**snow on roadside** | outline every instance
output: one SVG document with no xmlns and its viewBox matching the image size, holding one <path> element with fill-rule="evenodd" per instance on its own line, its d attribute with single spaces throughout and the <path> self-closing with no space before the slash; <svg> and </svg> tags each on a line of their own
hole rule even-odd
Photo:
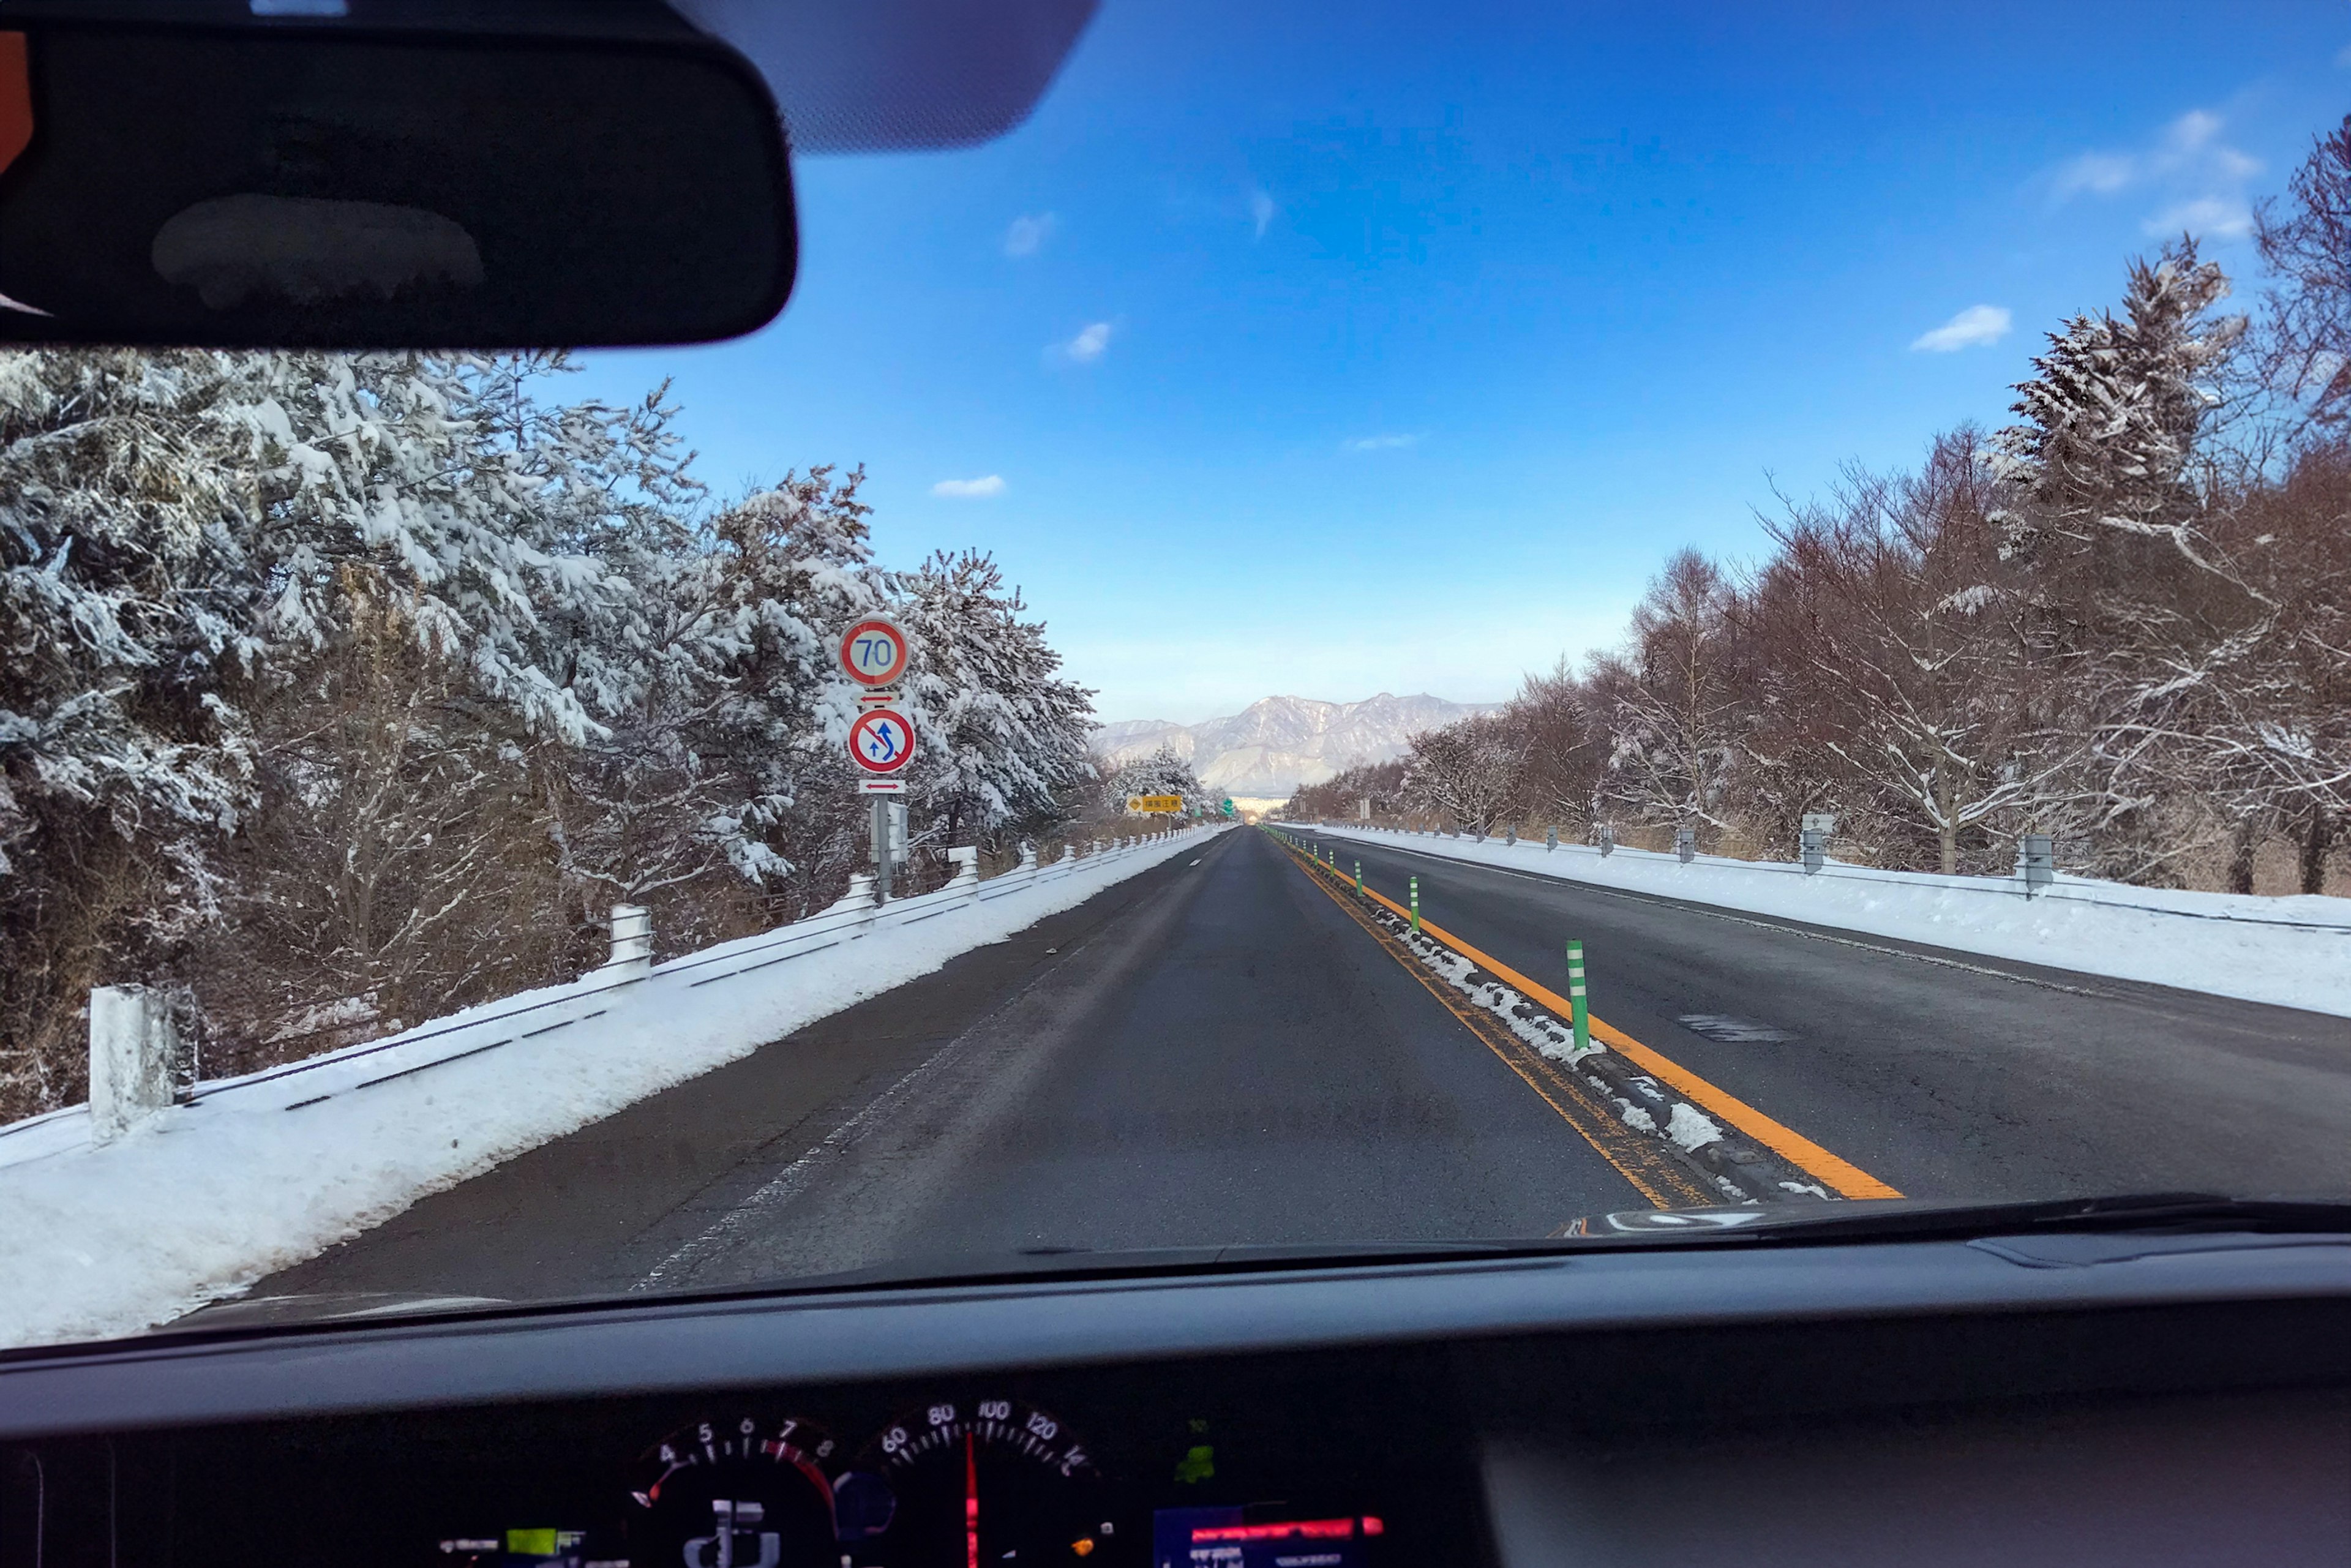
<svg viewBox="0 0 2351 1568">
<path fill-rule="evenodd" d="M 313 1070 L 202 1085 L 204 1098 L 162 1113 L 112 1145 L 92 1147 L 82 1108 L 20 1124 L 0 1142 L 0 1345 L 70 1341 L 137 1332 L 226 1295 L 387 1219 L 415 1202 L 666 1088 L 740 1058 L 811 1021 L 936 969 L 955 956 L 997 941 L 1204 842 L 1196 832 L 981 883 L 977 895 L 940 895 L 890 907 L 919 916 L 899 925 L 815 921 L 795 960 L 730 971 L 776 956 L 778 932 L 662 964 L 648 979 L 614 988 L 559 988 L 485 1006 L 415 1031 L 418 1041 L 343 1052 Z M 514 1008 L 537 998 L 552 1004 L 517 1019 Z M 465 1055 L 494 1038 L 513 1042 Z"/>
<path fill-rule="evenodd" d="M 1812 877 L 1794 865 L 1702 856 L 1685 865 L 1674 856 L 1619 847 L 1604 858 L 1592 846 L 1468 840 L 1330 824 L 1308 831 L 1398 847 L 1416 853 L 1633 892 L 1656 894 L 1725 909 L 2098 976 L 2177 987 L 2243 999 L 2351 1017 L 2351 901 L 2322 895 L 2270 897 L 2155 890 L 2069 876 L 2031 900 L 2010 880 L 1886 872 L 1834 862 Z"/>
</svg>

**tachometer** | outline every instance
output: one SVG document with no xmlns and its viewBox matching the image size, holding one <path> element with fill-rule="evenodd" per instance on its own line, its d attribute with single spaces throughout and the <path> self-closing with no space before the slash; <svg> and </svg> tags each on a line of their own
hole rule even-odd
<svg viewBox="0 0 2351 1568">
<path fill-rule="evenodd" d="M 836 1442 L 818 1425 L 794 1416 L 773 1421 L 747 1417 L 702 1423 L 675 1431 L 643 1457 L 632 1497 L 630 1562 L 644 1568 L 812 1568 L 837 1563 L 832 1487 L 825 1469 L 836 1455 Z"/>
<path fill-rule="evenodd" d="M 910 1412 L 879 1434 L 861 1455 L 858 1469 L 884 1480 L 896 1503 L 893 1515 L 858 1553 L 858 1561 L 904 1568 L 1018 1568 L 1029 1563 L 1072 1563 L 1113 1544 L 1116 1522 L 1102 1514 L 1097 1475 L 1086 1444 L 1057 1416 L 1015 1399 L 984 1398 L 970 1402 L 939 1401 Z"/>
</svg>

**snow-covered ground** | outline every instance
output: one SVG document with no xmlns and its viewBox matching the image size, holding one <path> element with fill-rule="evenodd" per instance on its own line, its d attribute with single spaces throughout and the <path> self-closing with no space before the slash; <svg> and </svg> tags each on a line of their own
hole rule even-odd
<svg viewBox="0 0 2351 1568">
<path fill-rule="evenodd" d="M 2029 900 L 2016 880 L 1888 872 L 1832 862 L 1811 876 L 1796 865 L 1701 856 L 1686 865 L 1671 855 L 1622 848 L 1604 857 L 1593 846 L 1456 838 L 1333 823 L 1306 831 L 1386 844 L 1429 855 L 1629 891 L 1661 894 L 1721 908 L 2106 977 L 2147 982 L 2351 1017 L 2351 901 L 2322 895 L 2275 897 L 2165 891 L 2063 875 Z"/>
<path fill-rule="evenodd" d="M 668 1087 L 738 1058 L 820 1018 L 935 969 L 957 954 L 997 941 L 1171 857 L 1198 853 L 1211 828 L 889 905 L 879 920 L 862 911 L 825 915 L 665 962 L 638 980 L 587 979 L 505 999 L 296 1067 L 199 1084 L 194 1103 L 169 1108 L 110 1145 L 92 1146 L 85 1106 L 0 1130 L 0 1344 L 44 1343 L 136 1332 L 229 1294 L 394 1215 L 412 1203 Z"/>
</svg>

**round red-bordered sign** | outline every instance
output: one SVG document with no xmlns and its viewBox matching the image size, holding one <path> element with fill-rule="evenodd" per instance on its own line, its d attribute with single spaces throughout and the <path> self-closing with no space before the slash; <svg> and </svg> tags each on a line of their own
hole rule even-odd
<svg viewBox="0 0 2351 1568">
<path fill-rule="evenodd" d="M 896 683 L 904 674 L 909 657 L 907 638 L 902 629 L 890 620 L 872 616 L 852 625 L 844 634 L 839 649 L 840 664 L 852 679 L 868 686 L 883 686 Z"/>
<path fill-rule="evenodd" d="M 912 759 L 915 749 L 914 731 L 904 712 L 893 707 L 873 707 L 862 712 L 852 727 L 849 737 L 849 751 L 853 763 L 868 773 L 889 776 L 902 771 Z"/>
</svg>

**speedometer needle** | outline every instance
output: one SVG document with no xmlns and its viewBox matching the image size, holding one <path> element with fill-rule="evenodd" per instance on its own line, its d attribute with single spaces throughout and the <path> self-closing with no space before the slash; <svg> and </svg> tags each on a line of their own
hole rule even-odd
<svg viewBox="0 0 2351 1568">
<path fill-rule="evenodd" d="M 967 1568 L 979 1568 L 979 1540 L 978 1528 L 979 1508 L 977 1489 L 975 1435 L 967 1431 L 966 1437 L 965 1517 L 967 1543 Z"/>
</svg>

